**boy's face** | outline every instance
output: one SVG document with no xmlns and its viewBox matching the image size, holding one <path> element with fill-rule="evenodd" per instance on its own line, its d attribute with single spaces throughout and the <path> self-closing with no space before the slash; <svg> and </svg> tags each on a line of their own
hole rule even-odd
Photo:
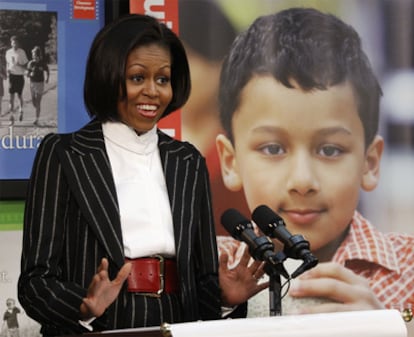
<svg viewBox="0 0 414 337">
<path fill-rule="evenodd" d="M 360 188 L 368 191 L 375 188 L 379 177 L 379 167 L 383 146 L 383 140 L 378 136 L 366 150 L 364 143 L 364 132 L 351 86 L 347 84 L 331 87 L 327 90 L 318 90 L 305 92 L 298 88 L 288 89 L 270 76 L 253 77 L 242 91 L 241 100 L 232 122 L 234 139 L 234 145 L 223 135 L 217 136 L 217 144 L 224 182 L 228 189 L 235 191 L 243 188 L 251 212 L 258 206 L 264 204 L 270 207 L 284 219 L 289 230 L 294 234 L 302 234 L 310 242 L 312 251 L 316 252 L 339 239 L 348 225 L 357 206 Z"/>
</svg>

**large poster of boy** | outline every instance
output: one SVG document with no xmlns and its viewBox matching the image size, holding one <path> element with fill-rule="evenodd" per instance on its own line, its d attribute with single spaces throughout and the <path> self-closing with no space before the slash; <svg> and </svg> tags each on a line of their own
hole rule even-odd
<svg viewBox="0 0 414 337">
<path fill-rule="evenodd" d="M 266 205 L 283 217 L 289 232 L 302 234 L 309 240 L 312 251 L 319 259 L 319 265 L 291 282 L 289 292 L 282 302 L 285 314 L 372 309 L 386 307 L 400 310 L 409 321 L 414 300 L 413 246 L 414 238 L 411 224 L 414 183 L 411 173 L 414 165 L 412 141 L 409 136 L 414 120 L 412 93 L 414 89 L 413 72 L 412 50 L 412 16 L 414 5 L 412 1 L 383 2 L 351 1 L 309 2 L 308 8 L 305 0 L 297 9 L 292 1 L 275 1 L 235 2 L 229 1 L 195 1 L 207 6 L 217 5 L 235 27 L 237 37 L 227 51 L 220 75 L 214 83 L 213 61 L 204 63 L 205 74 L 197 66 L 203 64 L 199 56 L 193 59 L 193 95 L 182 113 L 183 138 L 195 143 L 204 136 L 217 146 L 222 182 L 229 192 L 243 194 L 248 205 L 230 197 L 220 200 L 223 194 L 214 189 L 214 162 L 210 160 L 214 208 L 234 207 L 250 219 L 258 206 Z M 245 247 L 242 243 L 228 236 L 219 220 L 221 209 L 216 216 L 219 249 L 230 256 L 230 262 L 237 263 Z M 214 86 L 213 95 L 202 103 L 212 111 L 212 102 L 216 102 L 217 119 L 198 116 L 194 121 L 195 129 L 185 128 L 193 113 L 190 108 L 199 90 L 206 93 Z M 249 301 L 248 317 L 269 315 L 269 293 L 264 291 Z M 186 42 L 185 21 L 185 16 L 180 16 L 180 34 Z M 299 264 L 288 258 L 286 265 L 291 273 Z M 199 141 L 198 146 L 209 161 L 208 147 Z M 206 136 L 218 120 L 217 137 Z M 396 35 L 395 25 L 403 28 L 405 40 Z M 204 20 L 204 43 L 208 44 L 209 33 Z M 274 239 L 276 249 L 283 250 L 283 244 Z M 213 34 L 212 47 L 220 38 L 218 34 Z M 191 1 L 181 0 L 182 11 Z M 190 35 L 195 33 L 197 25 L 193 22 Z M 193 51 L 189 45 L 190 63 Z"/>
</svg>

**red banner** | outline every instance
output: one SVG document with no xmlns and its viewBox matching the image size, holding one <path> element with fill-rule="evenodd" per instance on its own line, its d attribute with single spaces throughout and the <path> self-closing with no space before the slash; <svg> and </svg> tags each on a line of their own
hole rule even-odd
<svg viewBox="0 0 414 337">
<path fill-rule="evenodd" d="M 139 13 L 148 15 L 152 16 L 156 18 L 167 25 L 171 29 L 178 34 L 178 0 L 130 0 L 130 13 Z"/>
<path fill-rule="evenodd" d="M 178 22 L 178 0 L 130 0 L 130 12 L 144 14 L 152 16 L 164 23 L 177 34 L 179 29 Z M 181 139 L 181 118 L 180 111 L 177 111 L 160 120 L 158 126 L 165 132 L 177 139 Z"/>
<path fill-rule="evenodd" d="M 75 19 L 87 19 L 91 20 L 96 19 L 96 1 L 94 0 L 73 0 L 73 13 L 72 18 Z"/>
</svg>

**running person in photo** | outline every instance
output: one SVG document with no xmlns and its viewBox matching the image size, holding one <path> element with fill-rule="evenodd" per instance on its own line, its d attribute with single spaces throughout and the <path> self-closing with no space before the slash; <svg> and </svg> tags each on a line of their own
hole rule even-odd
<svg viewBox="0 0 414 337">
<path fill-rule="evenodd" d="M 22 94 L 25 82 L 24 77 L 28 60 L 26 53 L 20 46 L 20 42 L 17 36 L 12 36 L 10 39 L 11 44 L 11 48 L 6 51 L 6 55 L 7 69 L 9 81 L 10 107 L 9 111 L 11 114 L 10 119 L 13 124 L 14 122 L 14 118 L 13 113 L 15 109 L 15 96 L 17 96 L 19 103 L 19 120 L 22 121 L 23 119 L 23 98 Z"/>
<path fill-rule="evenodd" d="M 30 88 L 32 100 L 32 103 L 35 109 L 36 116 L 34 124 L 38 126 L 41 109 L 41 101 L 43 96 L 44 90 L 44 84 L 49 82 L 49 69 L 47 64 L 44 59 L 41 55 L 41 50 L 39 46 L 35 46 L 32 50 L 32 58 L 29 62 L 27 66 L 27 75 L 30 80 Z"/>
</svg>

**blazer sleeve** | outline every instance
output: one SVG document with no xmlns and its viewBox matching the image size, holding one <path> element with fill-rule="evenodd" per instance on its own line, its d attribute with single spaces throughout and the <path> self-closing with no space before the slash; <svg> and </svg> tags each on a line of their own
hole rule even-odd
<svg viewBox="0 0 414 337">
<path fill-rule="evenodd" d="M 44 326 L 56 326 L 63 327 L 63 331 L 80 332 L 84 331 L 78 323 L 80 305 L 87 290 L 74 282 L 70 282 L 62 276 L 65 272 L 63 266 L 67 261 L 62 262 L 65 237 L 67 231 L 64 220 L 68 215 L 68 187 L 63 174 L 56 150 L 59 145 L 59 136 L 50 134 L 45 137 L 38 150 L 35 158 L 29 184 L 25 207 L 23 235 L 23 243 L 21 261 L 21 272 L 18 282 L 18 297 L 21 304 L 29 316 Z"/>
<path fill-rule="evenodd" d="M 201 186 L 202 190 L 200 193 L 201 197 L 200 202 L 200 226 L 197 234 L 196 255 L 198 259 L 197 263 L 199 272 L 198 277 L 198 297 L 200 312 L 200 319 L 205 320 L 217 319 L 221 318 L 221 291 L 219 286 L 218 273 L 218 254 L 214 221 L 212 207 L 209 177 L 204 158 L 201 158 L 199 170 L 201 179 Z"/>
<path fill-rule="evenodd" d="M 208 320 L 224 318 L 245 318 L 247 315 L 247 302 L 241 304 L 237 306 L 227 315 L 223 316 L 222 313 L 221 290 L 219 285 L 218 270 L 218 257 L 217 238 L 215 230 L 210 184 L 208 171 L 203 157 L 200 167 L 203 190 L 201 204 L 201 224 L 196 247 L 201 247 L 201 251 L 196 255 L 200 257 L 200 265 L 205 267 L 205 269 L 201 268 L 202 272 L 199 278 L 199 288 L 198 295 L 200 311 L 200 319 L 204 320 Z"/>
</svg>

